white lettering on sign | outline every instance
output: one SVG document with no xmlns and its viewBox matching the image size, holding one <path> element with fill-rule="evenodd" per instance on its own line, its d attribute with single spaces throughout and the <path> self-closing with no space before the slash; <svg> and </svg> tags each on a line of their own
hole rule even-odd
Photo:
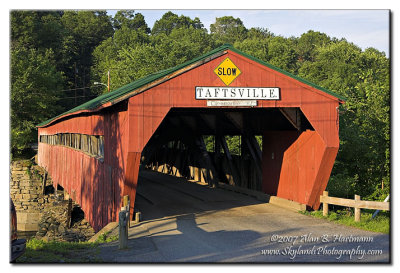
<svg viewBox="0 0 400 273">
<path fill-rule="evenodd" d="M 257 106 L 257 101 L 255 100 L 225 100 L 221 101 L 215 100 L 208 100 L 207 102 L 207 106 L 210 107 L 216 106 L 221 107 L 238 107 L 242 106 L 249 107 Z"/>
<path fill-rule="evenodd" d="M 214 99 L 219 100 L 223 99 L 230 100 L 280 100 L 280 89 L 276 87 L 196 87 L 195 92 L 195 98 L 199 100 L 205 99 L 208 100 L 212 100 Z"/>
</svg>

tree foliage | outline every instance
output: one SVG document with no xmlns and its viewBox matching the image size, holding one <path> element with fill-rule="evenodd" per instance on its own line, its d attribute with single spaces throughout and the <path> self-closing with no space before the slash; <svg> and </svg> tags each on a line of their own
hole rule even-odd
<svg viewBox="0 0 400 273">
<path fill-rule="evenodd" d="M 150 31 L 146 22 L 143 15 L 139 13 L 134 14 L 134 10 L 119 10 L 112 19 L 114 29 L 117 30 L 124 28 L 135 30 L 141 30 L 148 34 Z"/>
<path fill-rule="evenodd" d="M 216 22 L 210 25 L 210 32 L 213 37 L 219 44 L 228 43 L 232 44 L 236 41 L 240 41 L 246 38 L 247 30 L 244 25 L 240 18 L 235 18 L 231 16 L 223 16 L 225 17 L 216 18 Z"/>
<path fill-rule="evenodd" d="M 62 88 L 64 79 L 62 73 L 57 71 L 55 66 L 53 52 L 47 49 L 44 54 L 34 49 L 28 49 L 17 47 L 11 52 L 11 98 L 10 102 L 11 106 L 11 148 L 13 152 L 21 151 L 30 145 L 33 139 L 37 139 L 37 132 L 35 129 L 35 125 L 52 116 L 58 113 L 59 109 L 57 91 Z"/>
<path fill-rule="evenodd" d="M 204 53 L 224 43 L 230 43 L 240 50 L 342 95 L 348 99 L 340 109 L 340 148 L 328 187 L 332 195 L 350 197 L 355 193 L 371 199 L 384 199 L 390 188 L 390 63 L 385 54 L 372 48 L 364 50 L 343 39 L 332 38 L 324 33 L 311 30 L 297 37 L 286 38 L 270 32 L 267 27 L 247 29 L 241 19 L 228 16 L 216 18 L 208 33 L 199 19 L 167 12 L 149 28 L 143 15 L 132 10 L 119 10 L 112 19 L 103 11 L 11 11 L 11 121 L 12 149 L 17 152 L 36 140 L 35 124 L 81 103 L 106 90 L 92 87 L 94 81 L 105 83 L 110 70 L 112 90 L 152 73 L 180 64 Z M 240 138 L 227 136 L 226 140 L 233 153 L 240 154 Z M 56 90 L 83 88 L 83 98 L 75 98 L 75 91 L 61 93 Z M 207 137 L 209 149 L 212 137 Z"/>
<path fill-rule="evenodd" d="M 164 34 L 169 35 L 172 31 L 173 29 L 186 28 L 192 27 L 195 29 L 201 29 L 203 28 L 203 24 L 201 23 L 199 18 L 192 19 L 189 17 L 183 15 L 179 16 L 169 11 L 163 15 L 161 19 L 156 21 L 151 31 L 152 36 L 153 35 Z"/>
</svg>

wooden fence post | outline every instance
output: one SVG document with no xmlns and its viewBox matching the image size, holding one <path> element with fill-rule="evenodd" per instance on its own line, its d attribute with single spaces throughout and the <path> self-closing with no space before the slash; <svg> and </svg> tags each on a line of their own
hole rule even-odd
<svg viewBox="0 0 400 273">
<path fill-rule="evenodd" d="M 323 216 L 327 216 L 328 214 L 328 204 L 327 202 L 323 202 Z M 323 196 L 328 196 L 328 194 L 329 196 L 328 191 L 323 191 Z"/>
<path fill-rule="evenodd" d="M 361 209 L 367 209 L 386 210 L 390 210 L 390 205 L 391 204 L 387 203 L 388 199 L 383 202 L 373 201 L 362 201 L 359 195 L 355 195 L 354 199 L 348 199 L 333 197 L 329 197 L 327 191 L 324 191 L 322 196 L 320 196 L 320 201 L 323 205 L 323 216 L 328 216 L 328 204 L 331 204 L 341 206 L 354 208 L 354 212 L 355 222 L 361 222 Z"/>
<path fill-rule="evenodd" d="M 141 220 L 141 211 L 140 213 L 139 211 L 135 213 L 135 223 L 139 223 Z"/>
<path fill-rule="evenodd" d="M 355 201 L 355 207 L 354 212 L 355 218 L 355 222 L 360 222 L 361 214 L 361 209 L 357 206 L 359 206 L 358 203 L 360 201 L 360 197 L 359 195 L 355 195 L 354 199 Z"/>
</svg>

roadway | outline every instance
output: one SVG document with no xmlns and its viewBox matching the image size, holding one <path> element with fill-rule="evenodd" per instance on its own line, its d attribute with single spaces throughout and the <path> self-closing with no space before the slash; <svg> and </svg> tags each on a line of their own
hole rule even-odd
<svg viewBox="0 0 400 273">
<path fill-rule="evenodd" d="M 140 171 L 136 207 L 142 212 L 142 221 L 129 229 L 129 250 L 118 250 L 118 241 L 102 245 L 100 255 L 102 260 L 106 262 L 139 263 L 171 262 L 176 263 L 297 263 L 380 263 L 389 261 L 389 235 L 365 231 L 315 218 L 259 201 L 252 197 L 221 189 L 213 189 L 201 184 L 187 181 L 183 179 L 149 171 Z"/>
</svg>

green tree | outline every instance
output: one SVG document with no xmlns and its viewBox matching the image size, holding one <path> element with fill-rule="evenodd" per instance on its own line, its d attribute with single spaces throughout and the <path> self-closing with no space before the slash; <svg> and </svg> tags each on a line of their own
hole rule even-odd
<svg viewBox="0 0 400 273">
<path fill-rule="evenodd" d="M 290 72 L 295 73 L 297 70 L 297 55 L 294 48 L 295 43 L 295 39 L 280 37 L 282 36 L 265 35 L 266 37 L 259 35 L 255 36 L 254 35 L 244 40 L 235 42 L 234 46 L 239 49 L 259 59 L 267 62 L 273 65 Z"/>
<path fill-rule="evenodd" d="M 294 40 L 290 38 L 286 38 L 279 36 L 270 38 L 268 42 L 268 46 L 267 61 L 273 65 L 290 72 L 295 73 L 297 69 L 297 55 L 294 49 Z"/>
<path fill-rule="evenodd" d="M 37 12 L 31 11 L 12 11 L 10 15 L 11 27 L 11 47 L 18 46 L 29 48 L 37 48 L 38 33 L 40 32 L 40 20 Z"/>
<path fill-rule="evenodd" d="M 63 53 L 66 57 L 64 61 L 64 68 L 61 70 L 65 73 L 68 87 L 72 89 L 91 86 L 93 82 L 91 78 L 91 67 L 93 63 L 93 59 L 92 54 L 94 49 L 104 40 L 112 36 L 114 32 L 110 18 L 105 11 L 65 11 L 61 19 L 61 21 L 65 30 L 63 48 Z M 91 89 L 80 91 L 78 95 L 88 97 L 83 99 L 78 99 L 75 105 L 75 100 L 68 100 L 69 104 L 65 104 L 65 108 L 71 108 L 83 102 L 94 95 Z M 75 96 L 75 91 L 69 95 Z"/>
<path fill-rule="evenodd" d="M 76 105 L 72 99 L 76 92 L 61 92 L 60 90 L 77 87 L 79 88 L 90 84 L 90 68 L 92 61 L 91 51 L 103 40 L 114 33 L 110 19 L 105 12 L 87 11 L 20 11 L 16 10 L 11 12 L 11 116 L 12 146 L 13 152 L 21 151 L 30 143 L 35 141 L 35 125 L 50 117 L 60 113 Z M 85 100 L 78 99 L 76 103 L 81 103 Z"/>
<path fill-rule="evenodd" d="M 91 69 L 93 81 L 103 82 L 107 82 L 108 78 L 107 72 L 110 71 L 110 79 L 111 91 L 129 82 L 132 78 L 130 74 L 132 70 L 136 68 L 127 64 L 127 68 L 119 62 L 127 56 L 124 52 L 128 50 L 129 52 L 132 48 L 136 48 L 150 44 L 150 38 L 144 31 L 140 30 L 131 29 L 123 27 L 123 28 L 116 30 L 114 36 L 107 39 L 94 49 L 93 54 L 93 65 Z"/>
<path fill-rule="evenodd" d="M 122 28 L 116 31 L 113 39 L 109 38 L 96 48 L 94 52 L 95 65 L 93 69 L 98 79 L 104 82 L 106 79 L 106 75 L 105 71 L 110 70 L 112 90 L 128 83 L 155 72 L 175 66 L 198 56 L 212 49 L 214 45 L 206 29 L 197 27 L 190 24 L 183 24 L 179 27 L 177 26 L 166 32 L 157 32 L 157 34 L 148 36 L 143 32 L 139 30 L 132 30 L 126 31 Z M 167 17 L 180 18 L 167 13 L 169 17 L 164 15 L 163 18 Z M 190 19 L 186 19 L 186 21 L 195 21 Z M 196 25 L 202 25 L 200 21 Z"/>
<path fill-rule="evenodd" d="M 61 13 L 56 11 L 11 11 L 11 46 L 23 46 L 27 48 L 36 48 L 34 49 L 44 48 L 49 49 L 58 47 L 61 39 L 62 39 L 62 26 L 60 21 Z"/>
<path fill-rule="evenodd" d="M 118 30 L 124 27 L 130 29 L 141 30 L 148 34 L 150 31 L 146 22 L 145 21 L 144 16 L 140 13 L 134 13 L 134 10 L 119 10 L 112 19 L 114 29 Z"/>
<path fill-rule="evenodd" d="M 268 54 L 268 45 L 269 43 L 267 39 L 260 39 L 256 37 L 257 38 L 248 38 L 242 41 L 237 41 L 234 43 L 234 47 L 261 60 L 266 61 L 270 60 L 269 59 Z"/>
<path fill-rule="evenodd" d="M 163 15 L 161 19 L 156 21 L 151 31 L 152 36 L 156 35 L 163 34 L 161 33 L 168 35 L 171 33 L 173 29 L 178 29 L 183 27 L 188 28 L 191 26 L 195 29 L 200 29 L 205 28 L 198 17 L 194 18 L 196 19 L 191 19 L 191 18 L 183 15 L 179 16 L 170 11 Z"/>
<path fill-rule="evenodd" d="M 11 106 L 11 149 L 14 154 L 21 152 L 31 144 L 37 142 L 37 132 L 35 125 L 53 116 L 59 112 L 60 108 L 57 103 L 59 98 L 57 90 L 61 89 L 63 85 L 63 78 L 62 74 L 56 70 L 53 54 L 51 50 L 46 50 L 44 54 L 34 49 L 26 49 L 20 46 L 13 48 L 11 55 L 11 98 L 10 102 Z"/>
<path fill-rule="evenodd" d="M 226 16 L 222 17 L 216 18 L 216 22 L 210 25 L 210 33 L 219 44 L 227 43 L 234 44 L 235 41 L 240 41 L 245 39 L 248 31 L 245 27 L 243 23 L 240 18 L 235 18 L 231 16 Z"/>
<path fill-rule="evenodd" d="M 255 27 L 257 28 L 252 28 L 248 30 L 246 37 L 248 39 L 256 39 L 261 41 L 262 40 L 270 38 L 276 36 L 266 28 Z"/>
<path fill-rule="evenodd" d="M 389 131 L 390 125 L 390 115 L 389 62 L 385 55 L 373 49 L 368 49 L 363 52 L 360 48 L 344 40 L 341 40 L 316 49 L 315 61 L 305 61 L 299 70 L 300 76 L 345 96 L 347 100 L 344 105 L 340 119 L 340 133 L 341 145 L 328 188 L 341 189 L 336 185 L 342 185 L 347 197 L 357 194 L 369 198 L 384 198 L 384 194 L 389 191 L 390 163 L 390 135 Z"/>
<path fill-rule="evenodd" d="M 317 49 L 325 46 L 332 42 L 329 36 L 328 36 L 324 33 L 323 33 L 310 30 L 308 32 L 301 35 L 297 40 L 296 50 L 300 62 L 307 61 L 314 61 L 317 54 Z"/>
</svg>

